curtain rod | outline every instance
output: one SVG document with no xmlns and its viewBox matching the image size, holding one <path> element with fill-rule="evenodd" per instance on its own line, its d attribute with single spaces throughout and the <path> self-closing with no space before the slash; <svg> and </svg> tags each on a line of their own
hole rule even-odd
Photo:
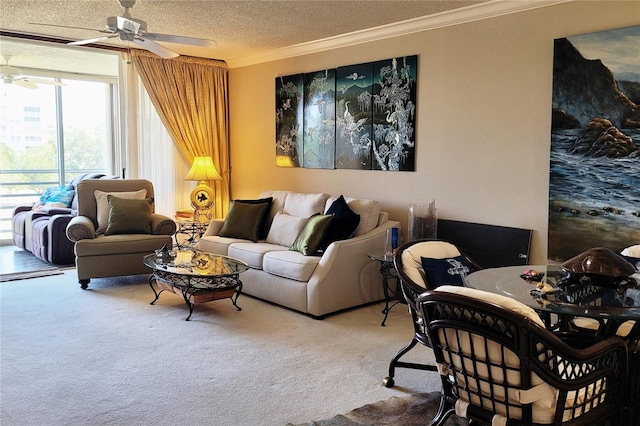
<svg viewBox="0 0 640 426">
<path fill-rule="evenodd" d="M 0 36 L 14 38 L 19 39 L 53 43 L 65 45 L 76 40 L 71 40 L 58 38 L 47 36 L 19 33 L 4 30 L 0 30 Z M 127 49 L 118 47 L 108 46 L 96 44 L 92 44 L 83 45 L 88 47 L 114 51 L 121 52 L 126 52 Z"/>
</svg>

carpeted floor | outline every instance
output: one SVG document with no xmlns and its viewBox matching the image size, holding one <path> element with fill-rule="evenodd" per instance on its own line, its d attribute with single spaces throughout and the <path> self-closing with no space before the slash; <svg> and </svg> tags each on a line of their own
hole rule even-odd
<svg viewBox="0 0 640 426">
<path fill-rule="evenodd" d="M 0 422 L 3 426 L 24 425 L 206 425 L 286 425 L 325 419 L 380 401 L 439 390 L 439 380 L 435 373 L 398 368 L 393 389 L 384 388 L 381 383 L 393 354 L 412 338 L 411 318 L 405 308 L 400 306 L 393 309 L 385 327 L 380 327 L 382 303 L 331 316 L 321 321 L 245 296 L 238 298 L 240 313 L 226 300 L 196 306 L 191 321 L 185 321 L 188 311 L 181 297 L 163 293 L 155 305 L 149 305 L 153 297 L 145 276 L 93 280 L 86 292 L 79 288 L 74 270 L 67 270 L 61 275 L 0 283 L 1 358 L 0 363 Z M 407 362 L 433 362 L 432 352 L 420 347 L 410 353 Z"/>
</svg>

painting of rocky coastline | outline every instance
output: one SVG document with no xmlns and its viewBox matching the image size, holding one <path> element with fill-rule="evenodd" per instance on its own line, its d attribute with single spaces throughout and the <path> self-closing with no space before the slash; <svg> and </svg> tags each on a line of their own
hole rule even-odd
<svg viewBox="0 0 640 426">
<path fill-rule="evenodd" d="M 640 25 L 615 30 L 557 39 L 554 43 L 553 93 L 550 166 L 548 246 L 548 259 L 563 261 L 593 247 L 607 247 L 616 251 L 640 241 Z"/>
</svg>

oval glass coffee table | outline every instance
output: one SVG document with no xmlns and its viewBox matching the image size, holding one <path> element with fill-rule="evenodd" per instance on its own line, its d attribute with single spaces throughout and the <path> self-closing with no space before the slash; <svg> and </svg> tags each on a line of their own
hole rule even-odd
<svg viewBox="0 0 640 426">
<path fill-rule="evenodd" d="M 152 305 L 157 301 L 161 293 L 166 290 L 182 296 L 189 310 L 189 314 L 186 320 L 190 320 L 195 304 L 204 303 L 229 297 L 237 311 L 242 309 L 236 304 L 242 289 L 242 283 L 238 275 L 248 270 L 249 266 L 243 261 L 226 256 L 211 254 L 192 249 L 168 249 L 164 248 L 143 257 L 144 264 L 152 269 L 152 274 L 149 278 L 149 284 L 155 295 Z M 159 291 L 154 287 L 154 283 L 158 286 Z"/>
</svg>

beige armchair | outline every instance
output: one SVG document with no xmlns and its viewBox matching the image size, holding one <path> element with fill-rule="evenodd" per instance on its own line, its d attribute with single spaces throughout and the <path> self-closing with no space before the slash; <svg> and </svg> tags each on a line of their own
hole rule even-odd
<svg viewBox="0 0 640 426">
<path fill-rule="evenodd" d="M 78 215 L 71 220 L 66 229 L 67 237 L 76 244 L 74 248 L 78 278 L 81 288 L 86 289 L 91 278 L 133 275 L 151 272 L 142 262 L 142 257 L 165 245 L 172 246 L 172 236 L 176 230 L 176 224 L 172 219 L 154 212 L 154 192 L 152 182 L 145 180 L 126 179 L 120 180 L 96 180 L 90 179 L 81 181 L 77 186 L 78 206 Z"/>
</svg>

